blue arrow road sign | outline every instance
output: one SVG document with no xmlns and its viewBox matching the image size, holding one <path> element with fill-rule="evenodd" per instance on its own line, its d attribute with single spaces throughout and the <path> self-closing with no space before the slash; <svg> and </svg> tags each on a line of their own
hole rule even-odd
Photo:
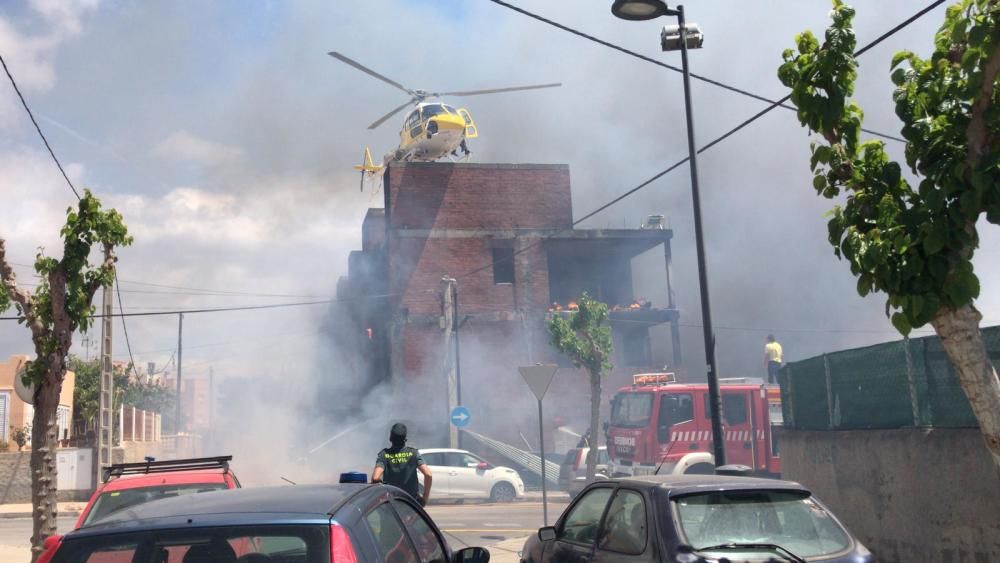
<svg viewBox="0 0 1000 563">
<path fill-rule="evenodd" d="M 469 424 L 471 417 L 469 410 L 465 407 L 461 406 L 456 406 L 451 412 L 450 419 L 452 424 L 457 427 L 463 427 Z"/>
</svg>

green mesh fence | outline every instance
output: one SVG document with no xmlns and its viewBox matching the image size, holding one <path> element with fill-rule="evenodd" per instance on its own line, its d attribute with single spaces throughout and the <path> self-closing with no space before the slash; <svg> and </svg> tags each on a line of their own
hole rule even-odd
<svg viewBox="0 0 1000 563">
<path fill-rule="evenodd" d="M 808 430 L 855 429 L 880 429 L 913 426 L 955 427 L 960 428 L 978 426 L 948 358 L 937 337 L 924 337 L 838 352 L 787 364 L 780 374 L 785 425 L 790 428 Z M 995 366 L 1000 359 L 1000 326 L 982 330 L 987 350 Z"/>
</svg>

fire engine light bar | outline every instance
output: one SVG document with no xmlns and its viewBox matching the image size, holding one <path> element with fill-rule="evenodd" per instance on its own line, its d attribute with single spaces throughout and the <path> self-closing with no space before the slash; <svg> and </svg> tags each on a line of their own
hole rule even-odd
<svg viewBox="0 0 1000 563">
<path fill-rule="evenodd" d="M 674 373 L 657 373 L 655 374 L 637 374 L 633 375 L 633 385 L 655 385 L 673 383 L 677 381 Z"/>
</svg>

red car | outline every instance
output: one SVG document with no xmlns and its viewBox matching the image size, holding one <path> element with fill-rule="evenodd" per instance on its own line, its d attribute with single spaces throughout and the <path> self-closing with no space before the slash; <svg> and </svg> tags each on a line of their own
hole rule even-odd
<svg viewBox="0 0 1000 563">
<path fill-rule="evenodd" d="M 76 523 L 76 530 L 113 512 L 157 499 L 228 489 L 239 488 L 241 484 L 229 467 L 232 456 L 158 461 L 148 458 L 148 462 L 116 464 L 104 469 L 103 482 L 96 490 Z"/>
</svg>

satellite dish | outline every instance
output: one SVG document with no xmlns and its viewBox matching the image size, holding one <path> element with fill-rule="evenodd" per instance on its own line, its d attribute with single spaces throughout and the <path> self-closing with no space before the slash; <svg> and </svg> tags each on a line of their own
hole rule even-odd
<svg viewBox="0 0 1000 563">
<path fill-rule="evenodd" d="M 30 387 L 24 384 L 23 377 L 26 372 L 26 367 L 21 367 L 16 371 L 14 385 L 16 395 L 24 402 L 28 404 L 33 404 L 33 397 L 36 385 L 31 385 Z"/>
</svg>

